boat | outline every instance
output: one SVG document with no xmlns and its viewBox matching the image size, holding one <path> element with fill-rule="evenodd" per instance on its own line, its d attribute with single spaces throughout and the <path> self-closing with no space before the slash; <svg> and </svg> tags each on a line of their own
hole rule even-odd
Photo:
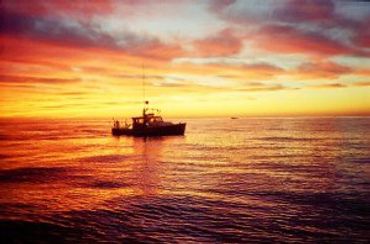
<svg viewBox="0 0 370 244">
<path fill-rule="evenodd" d="M 113 126 L 111 130 L 113 136 L 119 136 L 123 135 L 128 136 L 142 137 L 157 136 L 167 136 L 184 135 L 186 126 L 186 123 L 175 123 L 164 121 L 162 117 L 154 113 L 160 111 L 157 109 L 150 109 L 144 105 L 142 116 L 132 117 L 132 123 L 130 124 L 126 122 L 122 127 L 121 124 L 118 120 L 114 120 Z M 145 100 L 145 105 L 149 105 L 149 102 Z"/>
<path fill-rule="evenodd" d="M 230 117 L 230 119 L 238 119 L 238 117 Z"/>
</svg>

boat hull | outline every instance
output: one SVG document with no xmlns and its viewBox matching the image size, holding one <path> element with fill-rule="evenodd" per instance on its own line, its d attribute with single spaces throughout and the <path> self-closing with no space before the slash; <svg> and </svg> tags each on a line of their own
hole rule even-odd
<svg viewBox="0 0 370 244">
<path fill-rule="evenodd" d="M 147 136 L 167 136 L 184 135 L 185 130 L 186 126 L 186 123 L 178 123 L 180 124 L 175 124 L 163 126 L 153 127 L 147 127 L 138 129 L 118 128 L 112 128 L 112 135 L 117 136 L 125 135 L 126 136 L 146 137 Z"/>
</svg>

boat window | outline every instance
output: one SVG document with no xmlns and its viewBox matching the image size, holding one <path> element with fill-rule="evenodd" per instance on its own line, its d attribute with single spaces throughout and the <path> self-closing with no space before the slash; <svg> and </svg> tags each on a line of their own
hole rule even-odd
<svg viewBox="0 0 370 244">
<path fill-rule="evenodd" d="M 137 124 L 143 124 L 144 123 L 144 119 L 142 118 L 136 118 L 138 119 L 134 119 L 134 123 Z"/>
</svg>

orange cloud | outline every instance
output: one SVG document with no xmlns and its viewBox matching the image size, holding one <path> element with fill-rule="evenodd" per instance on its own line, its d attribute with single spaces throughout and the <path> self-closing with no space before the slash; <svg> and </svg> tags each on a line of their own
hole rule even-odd
<svg viewBox="0 0 370 244">
<path fill-rule="evenodd" d="M 50 78 L 38 77 L 18 76 L 0 75 L 0 83 L 4 84 L 5 83 L 11 84 L 16 83 L 41 83 L 54 84 L 73 83 L 79 82 L 82 80 L 78 78 L 66 78 L 68 79 L 60 78 Z"/>
<path fill-rule="evenodd" d="M 140 52 L 143 56 L 138 56 L 139 50 L 136 51 L 134 55 L 123 50 L 119 51 L 98 47 L 92 47 L 80 48 L 79 46 L 61 45 L 52 41 L 39 41 L 26 38 L 19 38 L 12 36 L 4 35 L 0 35 L 0 42 L 4 50 L 0 53 L 1 61 L 1 65 L 2 75 L 22 75 L 26 76 L 33 75 L 37 76 L 62 75 L 68 75 L 72 72 L 82 71 L 85 75 L 87 71 L 94 75 L 122 72 L 133 69 L 140 70 L 141 74 L 142 64 L 148 67 L 162 67 L 167 62 L 167 58 L 172 57 L 176 52 L 180 52 L 177 47 L 172 47 L 164 46 L 159 43 L 156 43 L 146 48 L 151 48 L 151 51 L 145 52 L 141 49 Z M 155 59 L 151 57 L 157 55 Z"/>
<path fill-rule="evenodd" d="M 301 65 L 296 69 L 288 73 L 297 77 L 300 79 L 335 79 L 341 76 L 342 75 L 349 74 L 353 72 L 353 69 L 349 67 L 337 64 L 333 62 L 326 61 L 323 61 L 319 62 L 315 62 L 305 63 Z"/>
<path fill-rule="evenodd" d="M 165 44 L 161 42 L 158 40 L 153 40 L 137 47 L 133 47 L 132 49 L 128 48 L 127 52 L 128 52 L 134 55 L 162 60 L 170 60 L 174 58 L 179 57 L 186 55 L 187 52 L 179 45 L 173 44 Z"/>
<path fill-rule="evenodd" d="M 306 54 L 321 57 L 325 57 L 339 55 L 370 55 L 370 53 L 361 51 L 347 46 L 346 45 L 328 38 L 318 33 L 310 32 L 303 32 L 292 27 L 279 25 L 269 25 L 261 28 L 254 36 L 254 46 L 264 50 L 276 53 L 291 54 Z"/>
<path fill-rule="evenodd" d="M 193 44 L 196 50 L 196 53 L 204 57 L 209 57 L 226 56 L 238 54 L 241 50 L 243 46 L 242 43 L 242 39 L 236 36 L 231 29 L 225 29 L 216 35 L 200 40 L 195 41 Z"/>
<path fill-rule="evenodd" d="M 266 63 L 253 63 L 249 64 L 231 63 L 226 63 L 217 61 L 213 62 L 211 59 L 209 63 L 195 63 L 192 59 L 186 60 L 185 58 L 181 63 L 170 66 L 176 68 L 176 72 L 208 76 L 212 75 L 213 76 L 221 78 L 242 81 L 249 81 L 265 79 L 269 79 L 273 77 L 285 73 L 284 69 L 274 65 Z"/>
<path fill-rule="evenodd" d="M 246 87 L 237 89 L 237 90 L 247 92 L 258 92 L 271 91 L 288 90 L 291 88 L 284 87 L 284 86 L 280 84 L 272 85 L 261 84 L 257 86 L 255 86 L 255 85 L 251 87 Z"/>
<path fill-rule="evenodd" d="M 308 86 L 304 88 L 324 89 L 341 88 L 344 88 L 348 86 L 342 83 L 326 83 L 328 84 L 323 84 L 312 86 Z"/>
<path fill-rule="evenodd" d="M 365 87 L 370 87 L 370 81 L 366 82 L 367 81 L 363 82 L 357 82 L 353 83 L 354 86 Z"/>
</svg>

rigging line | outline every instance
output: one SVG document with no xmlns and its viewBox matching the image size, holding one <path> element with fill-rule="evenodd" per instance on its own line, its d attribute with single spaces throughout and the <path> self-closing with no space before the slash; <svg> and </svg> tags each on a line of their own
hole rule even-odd
<svg viewBox="0 0 370 244">
<path fill-rule="evenodd" d="M 145 77 L 146 79 L 144 69 L 144 64 L 142 64 L 142 83 L 143 91 L 142 89 L 143 100 L 145 104 L 146 99 L 145 88 Z"/>
</svg>

